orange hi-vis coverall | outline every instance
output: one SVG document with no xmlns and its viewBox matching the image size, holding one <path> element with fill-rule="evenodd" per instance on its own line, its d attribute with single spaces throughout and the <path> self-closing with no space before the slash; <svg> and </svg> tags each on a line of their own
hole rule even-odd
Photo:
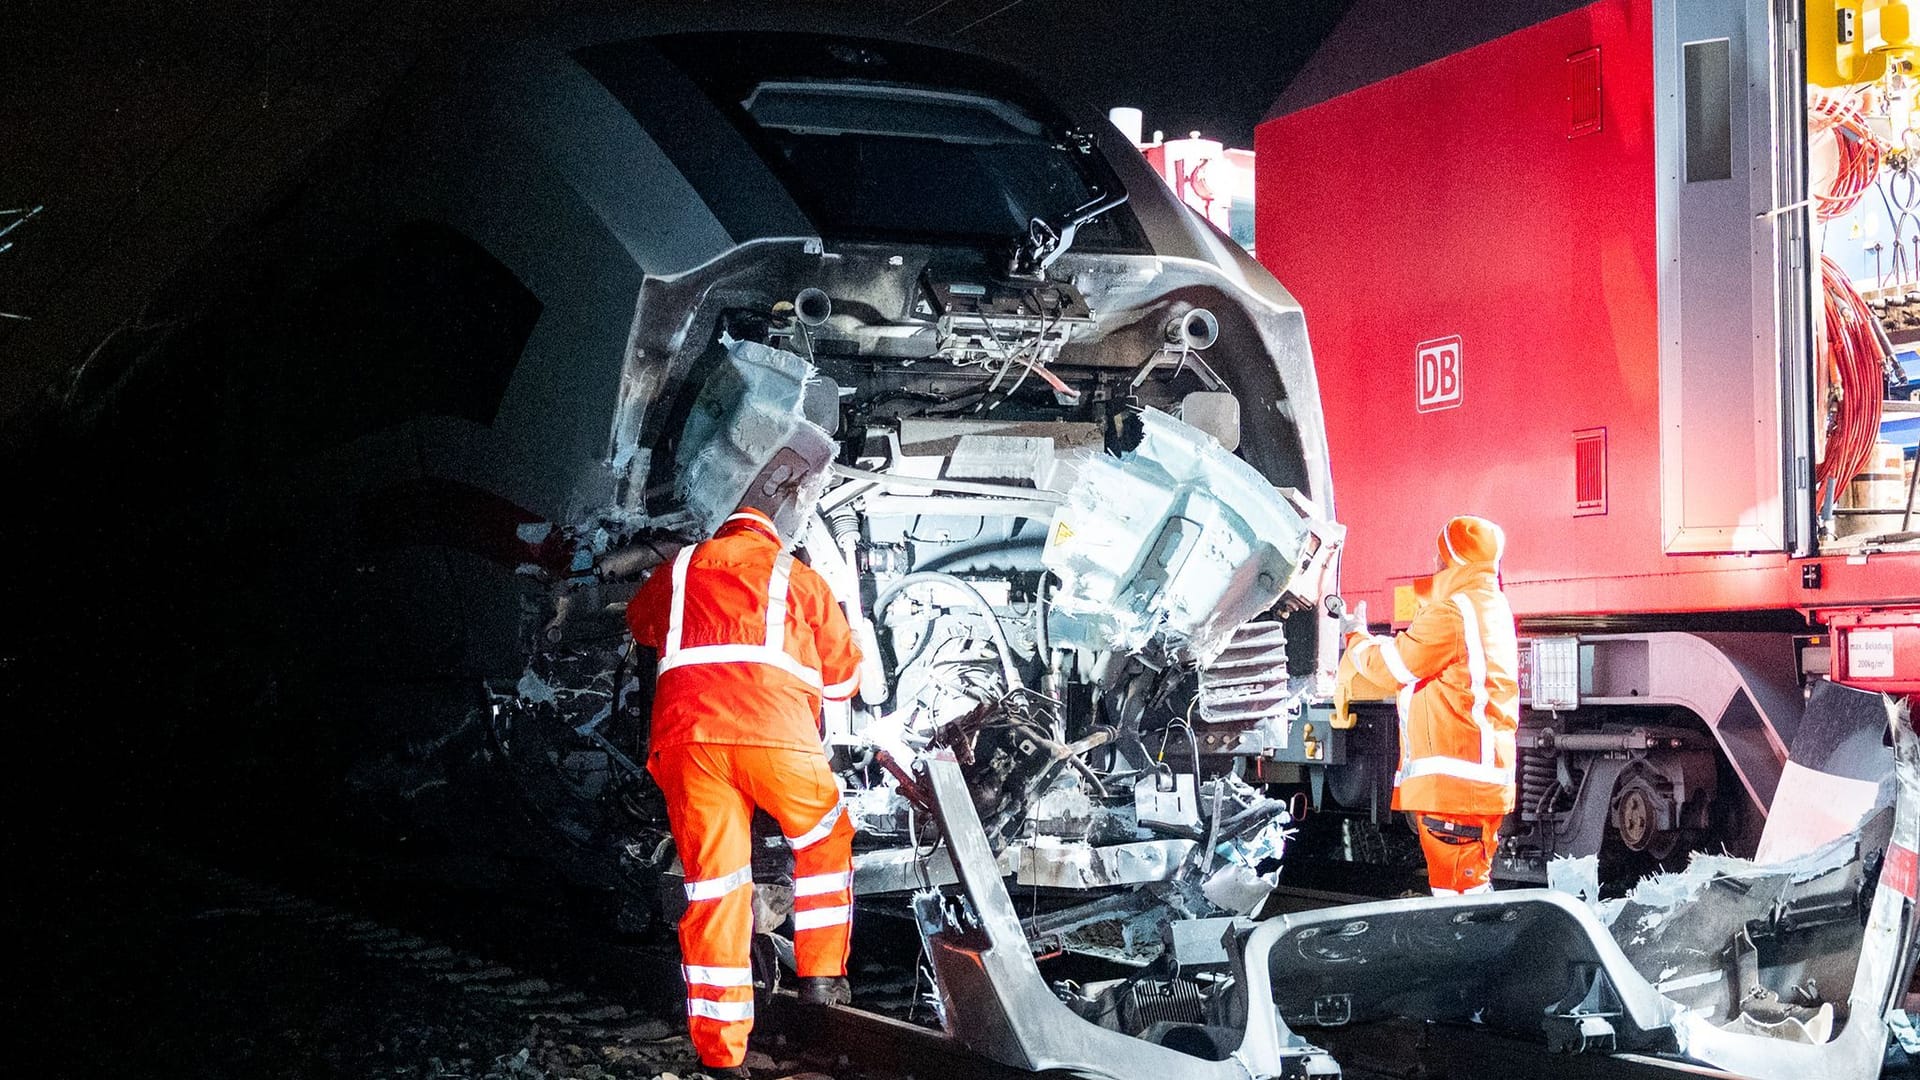
<svg viewBox="0 0 1920 1080">
<path fill-rule="evenodd" d="M 679 926 L 691 1037 L 704 1065 L 725 1068 L 742 1063 L 753 1018 L 750 814 L 756 805 L 776 821 L 794 851 L 795 953 L 800 977 L 845 975 L 850 940 L 852 827 L 844 816 L 840 794 L 821 744 L 819 717 L 822 698 L 844 700 L 856 690 L 860 655 L 845 617 L 821 576 L 783 551 L 773 523 L 759 511 L 744 509 L 727 519 L 713 539 L 682 550 L 643 584 L 628 607 L 628 622 L 636 641 L 659 651 L 648 768 L 666 796 L 671 831 L 684 869 L 687 907 Z"/>
<path fill-rule="evenodd" d="M 1432 579 L 1431 601 L 1418 611 L 1405 631 L 1389 636 L 1348 635 L 1347 646 L 1357 675 L 1373 683 L 1398 686 L 1400 758 L 1392 808 L 1413 812 L 1427 862 L 1432 890 L 1437 896 L 1487 891 L 1500 822 L 1515 802 L 1515 736 L 1519 713 L 1517 636 L 1512 612 L 1500 588 L 1497 570 L 1505 539 L 1497 525 L 1478 517 L 1450 519 L 1438 540 L 1443 567 Z"/>
</svg>

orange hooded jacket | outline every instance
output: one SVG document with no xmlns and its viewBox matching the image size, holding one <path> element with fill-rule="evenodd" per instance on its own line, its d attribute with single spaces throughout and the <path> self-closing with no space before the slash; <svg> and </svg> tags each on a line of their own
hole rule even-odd
<svg viewBox="0 0 1920 1080">
<path fill-rule="evenodd" d="M 1497 815 L 1513 810 L 1515 794 L 1515 733 L 1518 721 L 1518 646 L 1513 616 L 1497 578 L 1505 536 L 1496 524 L 1477 517 L 1457 517 L 1447 522 L 1438 541 L 1443 568 L 1433 577 L 1432 600 L 1417 613 L 1406 631 L 1390 636 L 1349 635 L 1347 643 L 1357 675 L 1374 683 L 1399 686 L 1400 766 L 1395 778 L 1393 809 L 1460 815 Z"/>
</svg>

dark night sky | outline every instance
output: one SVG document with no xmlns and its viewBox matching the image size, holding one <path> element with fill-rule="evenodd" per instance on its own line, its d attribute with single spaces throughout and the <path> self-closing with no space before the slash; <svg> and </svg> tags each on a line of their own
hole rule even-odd
<svg viewBox="0 0 1920 1080">
<path fill-rule="evenodd" d="M 489 24 L 616 13 L 668 24 L 726 24 L 912 38 L 992 55 L 1028 69 L 1064 98 L 1100 108 L 1128 104 L 1145 110 L 1145 128 L 1177 135 L 1194 129 L 1248 147 L 1255 124 L 1275 111 L 1299 107 L 1573 7 L 1565 0 L 1115 0 L 767 0 L 734 3 L 579 0 L 98 0 L 15 0 L 0 31 L 0 208 L 44 203 L 47 212 L 9 238 L 18 246 L 0 255 L 0 312 L 55 313 L 83 300 L 98 311 L 134 309 L 138 286 L 104 270 L 113 254 L 138 249 L 140 264 L 169 263 L 205 240 L 207 207 L 173 195 L 185 187 L 248 190 L 250 163 L 284 160 L 376 81 L 382 58 L 407 55 L 415 43 Z M 23 402 L 24 388 L 43 385 L 51 355 L 85 348 L 84 341 L 47 341 L 0 318 L 0 426 Z"/>
<path fill-rule="evenodd" d="M 530 16 L 657 10 L 721 21 L 732 15 L 889 37 L 907 37 L 994 55 L 1054 78 L 1065 93 L 1100 107 L 1128 103 L 1147 109 L 1150 124 L 1172 131 L 1199 127 L 1242 144 L 1285 85 L 1349 5 L 1350 0 L 1185 0 L 1177 5 L 1158 0 L 803 0 L 723 3 L 571 2 L 567 0 L 474 0 L 434 3 L 417 0 L 114 0 L 85 4 L 46 0 L 26 0 L 12 9 L 3 38 L 10 61 L 0 72 L 0 93 L 11 118 L 17 110 L 99 106 L 122 89 L 148 95 L 191 81 L 268 87 L 273 52 L 296 53 L 316 29 L 356 22 L 363 37 L 421 23 L 469 24 Z"/>
<path fill-rule="evenodd" d="M 1101 108 L 1127 104 L 1145 109 L 1147 126 L 1178 134 L 1196 128 L 1245 146 L 1255 125 L 1347 6 L 1347 0 L 1188 0 L 1180 4 L 1125 0 L 798 0 L 728 3 L 610 3 L 598 0 L 211 0 L 16 0 L 0 30 L 0 206 L 45 204 L 46 212 L 10 237 L 18 246 L 0 255 L 0 312 L 43 313 L 42 329 L 79 294 L 101 309 L 131 310 L 136 286 L 101 268 L 137 244 L 141 264 L 169 261 L 205 240 L 191 219 L 206 212 L 171 193 L 196 185 L 246 189 L 246 166 L 311 135 L 328 107 L 369 86 L 368 69 L 417 42 L 495 22 L 636 13 L 665 23 L 727 23 L 918 39 L 997 56 L 1034 71 L 1063 97 Z M 45 342 L 41 333 L 0 318 L 0 424 L 46 379 L 49 354 L 84 349 L 83 341 Z"/>
</svg>

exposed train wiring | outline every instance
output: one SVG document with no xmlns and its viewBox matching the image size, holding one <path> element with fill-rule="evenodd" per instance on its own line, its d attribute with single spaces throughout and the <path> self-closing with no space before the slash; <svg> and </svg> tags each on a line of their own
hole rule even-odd
<svg viewBox="0 0 1920 1080">
<path fill-rule="evenodd" d="M 1846 215 L 1854 209 L 1879 177 L 1886 146 L 1869 128 L 1866 118 L 1851 98 L 1816 89 L 1809 92 L 1810 134 L 1814 139 L 1828 134 L 1834 139 L 1837 155 L 1837 169 L 1831 185 L 1825 190 L 1812 192 L 1817 219 L 1825 221 Z"/>
<path fill-rule="evenodd" d="M 1890 246 L 1890 259 L 1884 275 L 1876 265 L 1876 286 L 1881 289 L 1920 282 L 1920 213 L 1916 213 L 1916 207 L 1920 207 L 1920 178 L 1913 173 L 1911 156 L 1905 152 L 1890 157 L 1888 173 L 1875 185 L 1892 227 L 1893 240 Z M 1911 251 L 1902 238 L 1910 235 L 1914 245 Z"/>
<path fill-rule="evenodd" d="M 1881 420 L 1884 385 L 1884 360 L 1880 340 L 1874 329 L 1875 316 L 1833 258 L 1822 255 L 1822 285 L 1826 329 L 1823 361 L 1828 378 L 1825 446 L 1816 473 L 1816 487 L 1824 491 L 1829 484 L 1843 485 L 1861 470 L 1872 453 Z"/>
</svg>

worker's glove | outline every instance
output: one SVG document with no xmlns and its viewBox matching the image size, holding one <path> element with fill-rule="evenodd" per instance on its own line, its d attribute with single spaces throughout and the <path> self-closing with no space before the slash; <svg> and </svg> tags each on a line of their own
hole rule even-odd
<svg viewBox="0 0 1920 1080">
<path fill-rule="evenodd" d="M 1340 619 L 1339 626 L 1343 637 L 1355 633 L 1365 634 L 1368 630 L 1367 611 L 1366 601 L 1361 601 L 1347 609 Z"/>
</svg>

